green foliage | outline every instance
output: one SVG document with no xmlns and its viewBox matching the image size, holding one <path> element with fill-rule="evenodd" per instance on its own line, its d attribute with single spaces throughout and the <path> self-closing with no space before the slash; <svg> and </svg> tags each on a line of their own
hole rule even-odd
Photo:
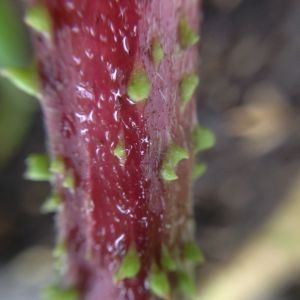
<svg viewBox="0 0 300 300">
<path fill-rule="evenodd" d="M 0 150 L 0 169 L 9 162 L 10 158 L 14 156 L 16 152 L 31 124 L 32 119 L 32 115 L 36 109 L 36 101 L 34 101 L 28 96 L 12 86 L 7 80 L 0 80 L 0 139 L 1 143 Z"/>
<path fill-rule="evenodd" d="M 28 67 L 23 67 L 7 68 L 0 70 L 0 74 L 8 79 L 18 88 L 29 95 L 38 98 L 40 98 L 40 83 L 38 75 L 35 66 L 30 66 Z"/>
<path fill-rule="evenodd" d="M 30 55 L 28 39 L 21 17 L 14 1 L 8 0 L 1 0 L 0 3 L 0 68 L 6 66 L 24 66 L 29 61 Z"/>
<path fill-rule="evenodd" d="M 7 164 L 16 152 L 31 124 L 32 116 L 37 106 L 36 102 L 32 100 L 29 96 L 16 89 L 5 79 L 0 78 L 0 139 L 1 143 L 0 152 L 0 168 Z M 16 1 L 6 0 L 0 0 L 0 69 L 11 67 L 22 67 L 28 64 L 30 57 L 30 50 L 27 33 L 20 14 L 20 11 L 16 4 Z"/>
</svg>

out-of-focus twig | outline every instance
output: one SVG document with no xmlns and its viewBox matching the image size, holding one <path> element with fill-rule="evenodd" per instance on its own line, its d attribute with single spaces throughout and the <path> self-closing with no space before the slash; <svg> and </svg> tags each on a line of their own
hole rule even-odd
<svg viewBox="0 0 300 300">
<path fill-rule="evenodd" d="M 282 285 L 287 278 L 300 271 L 300 236 L 299 232 L 300 228 L 300 175 L 297 176 L 286 198 L 282 202 L 282 204 L 260 231 L 247 243 L 243 247 L 231 262 L 216 274 L 213 274 L 208 282 L 200 284 L 203 288 L 199 291 L 198 300 L 250 300 L 259 298 L 275 290 Z"/>
</svg>

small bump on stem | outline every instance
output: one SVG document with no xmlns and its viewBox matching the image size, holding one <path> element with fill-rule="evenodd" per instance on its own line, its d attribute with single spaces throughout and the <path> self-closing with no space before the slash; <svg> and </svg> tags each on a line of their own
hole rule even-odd
<svg viewBox="0 0 300 300">
<path fill-rule="evenodd" d="M 67 251 L 65 242 L 62 240 L 58 240 L 56 245 L 52 253 L 52 257 L 53 256 L 55 260 L 55 264 L 54 265 L 56 269 L 57 270 L 61 273 L 65 272 L 64 271 L 66 261 Z"/>
<path fill-rule="evenodd" d="M 204 256 L 202 252 L 199 248 L 197 244 L 193 241 L 188 241 L 184 244 L 183 249 L 183 260 L 185 261 L 189 261 L 200 264 L 204 262 Z"/>
<path fill-rule="evenodd" d="M 128 250 L 126 254 L 123 258 L 121 262 L 121 264 L 118 270 L 115 274 L 114 277 L 114 281 L 117 282 L 128 278 L 132 278 L 136 276 L 139 272 L 141 267 L 141 264 L 139 256 L 135 247 L 131 246 Z"/>
<path fill-rule="evenodd" d="M 51 179 L 51 175 L 49 171 L 49 159 L 47 155 L 45 154 L 40 154 L 37 153 L 29 155 L 25 162 L 27 167 L 24 177 L 27 179 L 35 181 L 48 181 Z"/>
<path fill-rule="evenodd" d="M 149 288 L 152 293 L 156 296 L 165 299 L 170 299 L 170 291 L 171 293 L 170 283 L 166 272 L 163 271 L 158 268 L 157 265 L 153 264 L 151 268 L 150 273 L 148 278 Z"/>
<path fill-rule="evenodd" d="M 128 83 L 127 90 L 128 95 L 131 99 L 132 101 L 137 102 L 142 101 L 149 97 L 149 96 L 151 89 L 151 85 L 144 68 L 137 66 L 136 66 L 132 72 Z"/>
<path fill-rule="evenodd" d="M 50 213 L 54 213 L 58 211 L 61 205 L 62 201 L 62 200 L 61 196 L 57 193 L 53 193 L 52 195 L 47 198 L 45 202 L 42 206 L 41 208 L 41 212 L 45 214 Z"/>
<path fill-rule="evenodd" d="M 171 255 L 170 251 L 169 250 L 166 245 L 163 245 L 162 248 L 161 259 L 161 263 L 163 270 L 168 271 L 175 271 L 177 268 L 177 264 L 176 262 Z"/>
<path fill-rule="evenodd" d="M 63 158 L 63 157 L 58 155 L 51 161 L 50 166 L 50 172 L 54 173 L 55 174 L 63 174 L 65 171 L 65 164 Z"/>
<path fill-rule="evenodd" d="M 176 173 L 176 170 L 177 166 L 181 160 L 188 159 L 189 157 L 188 152 L 183 148 L 177 145 L 173 144 L 169 147 L 165 159 L 162 165 L 161 172 L 160 172 L 163 179 L 167 181 L 173 181 L 177 179 L 178 179 L 178 177 Z"/>
<path fill-rule="evenodd" d="M 189 74 L 188 74 L 183 77 L 180 83 L 180 97 L 183 104 L 184 105 L 185 105 L 191 100 L 193 95 L 199 84 L 199 79 L 197 75 L 193 73 Z"/>
<path fill-rule="evenodd" d="M 189 296 L 187 297 L 192 297 L 196 295 L 196 287 L 195 282 L 193 278 L 193 276 L 184 271 L 179 271 L 177 272 L 176 273 L 176 277 L 177 287 L 180 292 L 184 295 Z"/>
<path fill-rule="evenodd" d="M 74 173 L 72 169 L 70 169 L 66 172 L 65 177 L 63 181 L 63 187 L 69 189 L 74 190 L 75 188 L 75 178 Z"/>
<path fill-rule="evenodd" d="M 211 130 L 203 126 L 200 126 L 200 125 L 195 128 L 194 129 L 192 133 L 192 137 L 194 148 L 195 153 L 199 152 L 200 151 L 206 150 L 211 148 L 215 146 L 216 140 L 215 136 Z"/>
<path fill-rule="evenodd" d="M 182 49 L 185 49 L 196 44 L 198 42 L 200 38 L 198 35 L 188 23 L 185 17 L 181 17 L 179 21 L 178 29 L 178 33 L 179 43 Z"/>
<path fill-rule="evenodd" d="M 151 47 L 151 51 L 152 59 L 154 63 L 156 70 L 159 66 L 161 61 L 164 57 L 164 51 L 160 42 L 159 39 L 155 38 L 152 43 Z"/>
<path fill-rule="evenodd" d="M 203 175 L 207 170 L 207 165 L 204 163 L 198 163 L 193 166 L 192 175 L 194 180 L 195 180 Z"/>
<path fill-rule="evenodd" d="M 120 140 L 116 146 L 113 152 L 113 153 L 118 159 L 122 161 L 123 160 L 125 159 L 126 153 L 124 142 L 123 140 Z"/>
</svg>

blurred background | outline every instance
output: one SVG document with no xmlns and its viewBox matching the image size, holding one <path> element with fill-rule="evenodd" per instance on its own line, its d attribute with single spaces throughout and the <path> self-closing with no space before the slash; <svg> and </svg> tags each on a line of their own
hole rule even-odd
<svg viewBox="0 0 300 300">
<path fill-rule="evenodd" d="M 200 155 L 199 160 L 208 163 L 208 171 L 195 184 L 196 237 L 206 257 L 206 262 L 199 270 L 199 300 L 300 300 L 300 214 L 300 0 L 204 0 L 201 46 L 201 84 L 198 95 L 198 108 L 199 120 L 215 132 L 217 139 L 216 147 Z M 49 191 L 49 185 L 25 181 L 22 176 L 24 172 L 24 160 L 30 152 L 45 152 L 45 138 L 41 112 L 37 102 L 16 89 L 6 79 L 0 79 L 0 283 L 1 300 L 39 300 L 39 289 L 52 280 L 52 266 L 51 249 L 54 239 L 53 216 L 41 215 L 40 208 Z M 17 0 L 0 0 L 0 67 L 25 65 L 30 62 L 32 50 L 29 41 L 29 36 L 22 22 L 22 8 Z"/>
</svg>

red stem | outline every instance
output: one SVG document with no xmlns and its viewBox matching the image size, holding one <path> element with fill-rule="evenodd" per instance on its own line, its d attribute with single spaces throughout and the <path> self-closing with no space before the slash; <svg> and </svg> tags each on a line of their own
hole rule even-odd
<svg viewBox="0 0 300 300">
<path fill-rule="evenodd" d="M 63 196 L 63 208 L 58 217 L 59 239 L 66 241 L 68 255 L 66 279 L 80 289 L 81 298 L 85 300 L 108 299 L 152 299 L 152 295 L 147 286 L 147 277 L 153 261 L 160 265 L 161 248 L 164 243 L 174 254 L 190 236 L 191 190 L 191 168 L 193 161 L 191 131 L 195 123 L 195 104 L 193 100 L 183 107 L 180 101 L 179 90 L 181 80 L 185 74 L 197 71 L 195 62 L 197 50 L 193 47 L 181 50 L 178 41 L 178 20 L 184 16 L 192 27 L 197 29 L 199 12 L 196 1 L 190 0 L 98 0 L 44 0 L 53 21 L 53 32 L 50 41 L 37 33 L 35 43 L 39 70 L 42 80 L 42 103 L 49 140 L 51 157 L 62 156 L 69 172 L 75 175 L 75 189 L 63 188 L 64 174 L 57 174 L 53 188 Z M 128 248 L 133 245 L 137 249 L 143 265 L 137 277 L 115 283 L 112 278 Z M 179 179 L 169 182 L 162 179 L 160 171 L 171 143 L 179 145 L 190 153 L 190 158 L 180 162 L 176 171 Z M 144 69 L 151 84 L 151 92 L 147 99 L 136 103 L 128 96 L 127 89 L 131 74 L 137 68 Z M 164 56 L 158 68 L 154 66 L 150 45 L 158 38 L 164 51 Z M 113 153 L 120 140 L 125 144 L 126 158 L 122 161 Z"/>
</svg>

